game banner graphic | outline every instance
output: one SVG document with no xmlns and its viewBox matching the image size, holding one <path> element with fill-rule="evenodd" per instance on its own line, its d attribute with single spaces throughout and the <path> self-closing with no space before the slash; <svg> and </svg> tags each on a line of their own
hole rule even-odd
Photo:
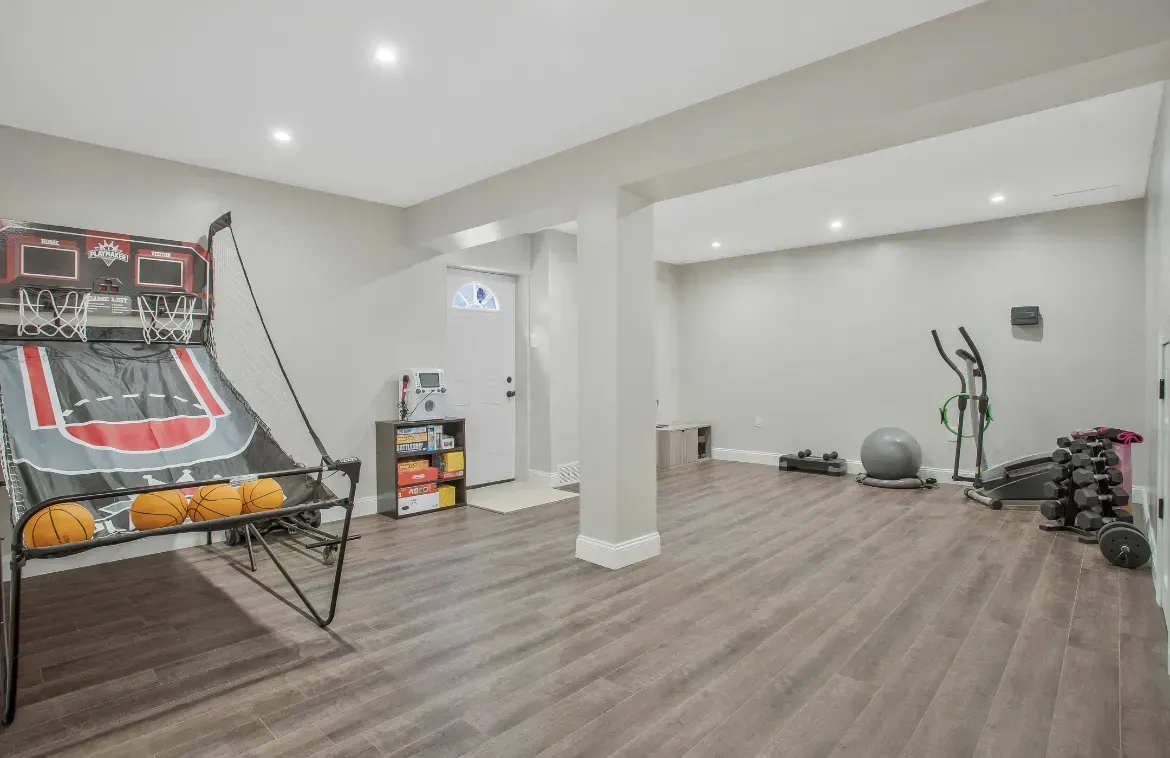
<svg viewBox="0 0 1170 758">
<path fill-rule="evenodd" d="M 17 305 L 21 288 L 34 292 L 41 289 L 86 291 L 92 293 L 87 307 L 91 312 L 112 315 L 130 315 L 138 311 L 137 297 L 141 295 L 189 295 L 196 298 L 196 315 L 206 315 L 209 307 L 210 270 L 209 256 L 200 244 L 15 220 L 0 219 L 0 304 Z"/>
<path fill-rule="evenodd" d="M 137 344 L 54 342 L 0 345 L 0 393 L 12 448 L 10 455 L 21 481 L 25 505 L 75 493 L 104 491 L 235 476 L 293 468 L 297 465 L 276 443 L 220 371 L 205 347 Z M 108 502 L 84 504 L 94 512 L 99 534 L 130 530 L 128 511 L 132 497 Z"/>
</svg>

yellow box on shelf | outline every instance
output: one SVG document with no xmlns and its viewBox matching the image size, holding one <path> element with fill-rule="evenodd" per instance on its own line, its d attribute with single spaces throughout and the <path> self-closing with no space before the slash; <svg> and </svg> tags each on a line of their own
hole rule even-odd
<svg viewBox="0 0 1170 758">
<path fill-rule="evenodd" d="M 454 486 L 448 485 L 440 485 L 438 488 L 439 501 L 440 507 L 447 507 L 454 506 L 456 502 L 456 490 Z"/>
<path fill-rule="evenodd" d="M 452 452 L 446 452 L 441 455 L 439 467 L 441 471 L 462 471 L 465 465 L 464 454 L 461 450 Z"/>
</svg>

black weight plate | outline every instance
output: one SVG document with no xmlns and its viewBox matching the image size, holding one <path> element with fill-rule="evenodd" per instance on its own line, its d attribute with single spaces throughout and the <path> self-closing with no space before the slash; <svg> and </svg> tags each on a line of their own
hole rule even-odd
<svg viewBox="0 0 1170 758">
<path fill-rule="evenodd" d="M 1125 568 L 1136 568 L 1145 564 L 1151 558 L 1151 548 L 1148 541 L 1139 529 L 1123 522 L 1114 522 L 1109 529 L 1098 534 L 1099 543 L 1102 554 L 1113 564 Z"/>
<path fill-rule="evenodd" d="M 1118 521 L 1111 521 L 1104 524 L 1101 528 L 1097 533 L 1098 540 L 1112 528 L 1118 525 Z"/>
</svg>

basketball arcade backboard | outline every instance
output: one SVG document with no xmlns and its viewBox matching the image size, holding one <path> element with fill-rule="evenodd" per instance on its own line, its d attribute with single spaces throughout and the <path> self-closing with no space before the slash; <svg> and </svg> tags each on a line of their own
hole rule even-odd
<svg viewBox="0 0 1170 758">
<path fill-rule="evenodd" d="M 194 298 L 194 316 L 206 317 L 210 306 L 210 268 L 208 255 L 200 244 L 36 223 L 0 219 L 0 307 L 19 309 L 21 291 L 75 291 L 89 293 L 88 308 L 91 315 L 134 316 L 140 312 L 140 295 L 169 297 L 186 295 Z"/>
</svg>

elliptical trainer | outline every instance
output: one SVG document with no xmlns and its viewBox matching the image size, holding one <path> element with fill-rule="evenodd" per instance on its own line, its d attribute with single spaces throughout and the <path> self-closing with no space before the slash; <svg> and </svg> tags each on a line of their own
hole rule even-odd
<svg viewBox="0 0 1170 758">
<path fill-rule="evenodd" d="M 1044 486 L 1060 470 L 1049 454 L 1025 456 L 988 469 L 984 447 L 984 436 L 990 420 L 990 409 L 986 371 L 980 353 L 965 328 L 960 325 L 959 332 L 969 349 L 958 349 L 955 354 L 967 364 L 965 374 L 945 352 L 936 329 L 931 331 L 938 353 L 959 378 L 962 387 L 956 396 L 959 412 L 956 434 L 955 458 L 952 477 L 954 481 L 971 482 L 972 486 L 965 489 L 966 496 L 995 510 L 1001 509 L 1005 500 L 1048 500 Z M 960 474 L 964 421 L 968 400 L 974 401 L 976 459 L 975 476 L 970 477 Z M 945 404 L 941 411 L 941 421 L 948 429 Z"/>
</svg>

